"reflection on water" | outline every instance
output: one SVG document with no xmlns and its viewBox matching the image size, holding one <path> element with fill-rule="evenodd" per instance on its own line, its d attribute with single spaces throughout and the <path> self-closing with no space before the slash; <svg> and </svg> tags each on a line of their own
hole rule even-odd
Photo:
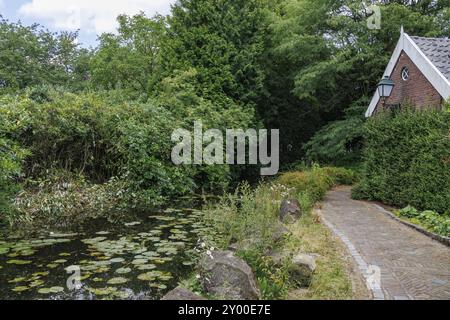
<svg viewBox="0 0 450 320">
<path fill-rule="evenodd" d="M 192 271 L 196 243 L 206 234 L 206 229 L 201 222 L 201 211 L 189 209 L 178 210 L 168 209 L 155 214 L 135 214 L 119 226 L 105 223 L 91 225 L 88 232 L 59 234 L 53 233 L 42 235 L 33 239 L 16 239 L 10 236 L 0 242 L 0 299 L 157 299 L 176 286 L 178 282 Z"/>
</svg>

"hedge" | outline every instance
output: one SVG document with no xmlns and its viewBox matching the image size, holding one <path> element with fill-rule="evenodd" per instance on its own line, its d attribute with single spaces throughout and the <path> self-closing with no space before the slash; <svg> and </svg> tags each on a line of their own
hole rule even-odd
<svg viewBox="0 0 450 320">
<path fill-rule="evenodd" d="M 450 113 L 429 110 L 425 111 L 419 111 L 409 108 L 395 113 L 384 113 L 372 118 L 366 123 L 365 138 L 365 147 L 363 153 L 364 162 L 363 177 L 361 182 L 353 191 L 354 198 L 360 199 L 379 200 L 387 204 L 402 207 L 410 205 L 422 210 L 433 210 L 441 213 L 448 212 L 450 207 Z"/>
</svg>

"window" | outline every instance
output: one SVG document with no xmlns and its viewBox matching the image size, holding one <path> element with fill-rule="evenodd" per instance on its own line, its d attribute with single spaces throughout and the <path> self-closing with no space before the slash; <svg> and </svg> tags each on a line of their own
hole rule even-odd
<svg viewBox="0 0 450 320">
<path fill-rule="evenodd" d="M 404 67 L 401 72 L 401 76 L 404 81 L 407 81 L 409 78 L 409 69 L 406 67 Z"/>
</svg>

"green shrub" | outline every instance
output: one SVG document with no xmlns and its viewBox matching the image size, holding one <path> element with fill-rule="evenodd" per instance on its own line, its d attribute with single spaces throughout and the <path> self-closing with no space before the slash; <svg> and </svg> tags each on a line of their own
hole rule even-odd
<svg viewBox="0 0 450 320">
<path fill-rule="evenodd" d="M 353 192 L 354 197 L 382 201 L 387 204 L 401 207 L 411 205 L 422 210 L 429 209 L 442 213 L 449 210 L 450 206 L 450 138 L 449 134 L 450 122 L 450 113 L 434 111 L 416 111 L 408 108 L 395 114 L 382 114 L 374 117 L 367 122 L 366 129 L 363 177 L 361 183 Z"/>
<path fill-rule="evenodd" d="M 450 237 L 450 217 L 448 214 L 442 215 L 436 212 L 428 210 L 421 212 L 413 207 L 407 206 L 406 208 L 397 211 L 396 214 L 402 218 L 406 218 L 412 222 L 423 226 L 427 229 L 431 231 L 440 235 Z"/>
<path fill-rule="evenodd" d="M 356 163 L 361 161 L 361 152 L 363 143 L 364 123 L 364 112 L 367 108 L 369 102 L 366 96 L 353 103 L 346 111 L 344 119 L 331 122 L 315 133 L 313 137 L 305 144 L 304 149 L 308 160 L 325 164 L 338 165 L 346 165 Z"/>
<path fill-rule="evenodd" d="M 328 167 L 322 168 L 315 166 L 311 170 L 305 171 L 289 172 L 281 175 L 278 181 L 282 184 L 296 189 L 298 193 L 308 194 L 313 202 L 316 202 L 322 199 L 328 190 L 334 186 L 343 184 L 348 185 L 354 184 L 358 179 L 357 174 L 353 171 L 348 169 Z"/>
</svg>

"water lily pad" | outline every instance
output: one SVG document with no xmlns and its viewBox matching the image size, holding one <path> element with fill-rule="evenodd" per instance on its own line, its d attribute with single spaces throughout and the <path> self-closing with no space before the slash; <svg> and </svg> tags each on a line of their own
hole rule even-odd
<svg viewBox="0 0 450 320">
<path fill-rule="evenodd" d="M 157 268 L 157 266 L 153 264 L 143 264 L 145 265 L 141 265 L 137 266 L 137 269 L 141 271 L 153 270 Z"/>
<path fill-rule="evenodd" d="M 141 223 L 140 221 L 134 221 L 136 222 L 131 222 L 123 224 L 126 225 L 124 226 L 130 227 L 138 225 L 142 224 Z"/>
<path fill-rule="evenodd" d="M 31 263 L 31 261 L 23 260 L 8 260 L 7 263 L 8 264 L 22 265 L 26 265 Z"/>
<path fill-rule="evenodd" d="M 38 293 L 43 294 L 59 293 L 64 291 L 64 289 L 63 287 L 59 287 L 55 286 L 56 287 L 46 288 L 42 288 L 38 290 Z"/>
<path fill-rule="evenodd" d="M 148 262 L 148 260 L 146 259 L 136 259 L 131 262 L 134 265 L 142 265 Z"/>
<path fill-rule="evenodd" d="M 14 288 L 11 290 L 18 293 L 23 292 L 29 290 L 30 288 L 26 286 L 19 286 Z"/>
<path fill-rule="evenodd" d="M 131 272 L 133 270 L 130 268 L 120 268 L 115 271 L 118 274 L 127 274 Z"/>
<path fill-rule="evenodd" d="M 117 290 L 117 288 L 115 287 L 107 287 L 103 288 L 89 288 L 88 290 L 94 294 L 94 295 L 101 296 L 111 295 L 111 294 L 116 292 Z"/>
<path fill-rule="evenodd" d="M 50 237 L 57 238 L 62 238 L 73 237 L 78 235 L 78 233 L 69 233 L 65 234 L 61 233 L 50 233 Z"/>
<path fill-rule="evenodd" d="M 59 256 L 63 257 L 67 257 L 72 255 L 70 253 L 62 252 L 64 253 L 59 253 Z"/>
<path fill-rule="evenodd" d="M 15 278 L 11 280 L 8 281 L 8 283 L 17 283 L 25 281 L 27 279 L 24 277 L 18 277 L 16 278 Z"/>
<path fill-rule="evenodd" d="M 125 261 L 125 259 L 121 258 L 116 258 L 108 260 L 112 263 L 121 263 Z"/>
<path fill-rule="evenodd" d="M 107 231 L 101 231 L 96 233 L 98 235 L 108 235 L 111 233 Z"/>
<path fill-rule="evenodd" d="M 129 281 L 128 280 L 128 279 L 120 277 L 115 277 L 117 278 L 113 278 L 109 280 L 108 281 L 107 283 L 111 285 L 118 285 L 123 284 Z"/>
<path fill-rule="evenodd" d="M 149 272 L 149 273 L 140 274 L 137 278 L 142 281 L 153 281 L 157 278 L 154 274 Z"/>
<path fill-rule="evenodd" d="M 41 280 L 36 280 L 32 281 L 29 285 L 31 287 L 37 287 L 43 285 L 45 282 Z"/>
<path fill-rule="evenodd" d="M 54 263 L 57 264 L 62 264 L 67 262 L 67 260 L 63 259 L 57 259 L 59 260 L 55 260 Z"/>
<path fill-rule="evenodd" d="M 49 272 L 47 271 L 43 271 L 41 272 L 36 272 L 31 275 L 34 277 L 38 277 L 45 276 L 49 275 Z"/>
<path fill-rule="evenodd" d="M 51 269 L 55 269 L 55 268 L 59 267 L 59 264 L 55 263 L 49 263 L 51 264 L 47 264 L 47 267 Z"/>
</svg>

